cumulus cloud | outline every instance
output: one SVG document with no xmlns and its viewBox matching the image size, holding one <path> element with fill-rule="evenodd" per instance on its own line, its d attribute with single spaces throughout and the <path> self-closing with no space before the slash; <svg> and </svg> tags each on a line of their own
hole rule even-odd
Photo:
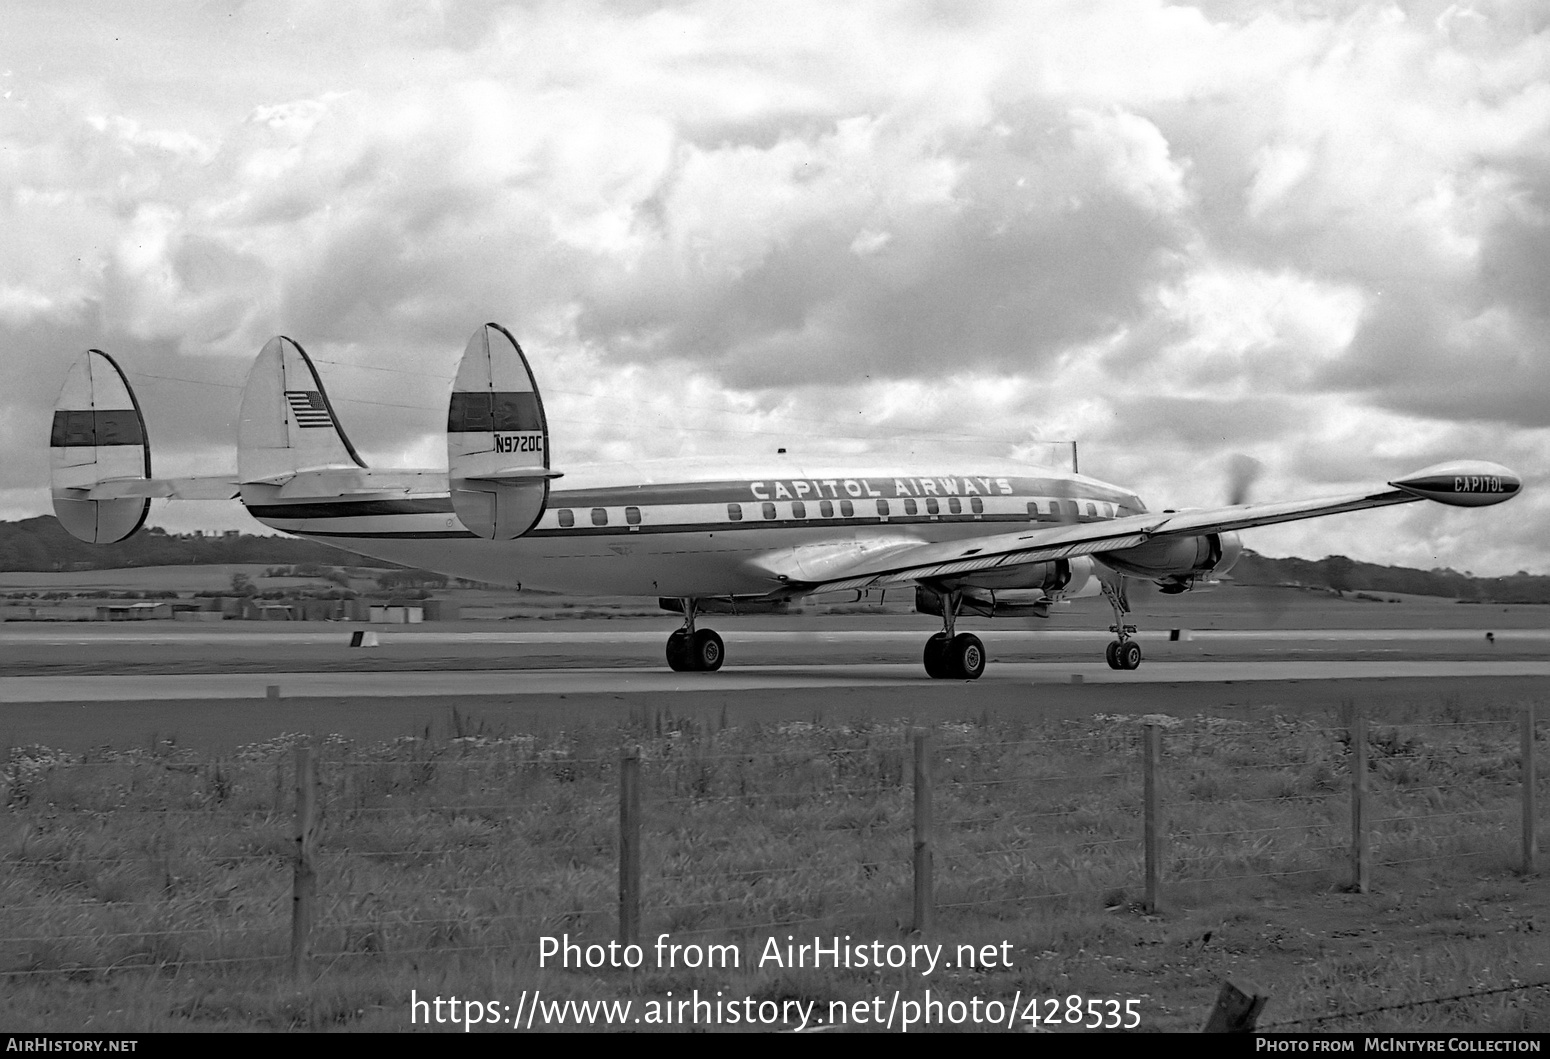
<svg viewBox="0 0 1550 1059">
<path fill-rule="evenodd" d="M 1231 452 L 1259 457 L 1266 496 L 1332 490 L 1464 454 L 1517 462 L 1536 486 L 1546 453 L 1550 292 L 1550 33 L 1542 6 L 1526 0 L 1289 5 L 1141 0 L 1045 4 L 535 5 L 472 1 L 135 7 L 83 1 L 16 5 L 0 48 L 0 214 L 10 251 L 0 263 L 1 504 L 11 517 L 46 509 L 46 462 L 38 445 L 58 378 L 85 345 L 109 348 L 127 367 L 151 416 L 159 468 L 192 469 L 230 460 L 231 422 L 248 360 L 272 333 L 289 333 L 317 357 L 357 442 L 374 460 L 436 462 L 443 394 L 465 336 L 485 318 L 512 326 L 540 370 L 562 459 L 759 453 L 785 443 L 837 453 L 1032 452 L 1051 438 L 1081 437 L 1087 468 L 1167 503 L 1216 503 Z M 1265 532 L 1263 547 L 1415 558 L 1428 551 L 1448 566 L 1544 568 L 1543 545 L 1526 529 L 1550 511 L 1534 490 L 1503 513 L 1401 512 Z M 1471 541 L 1458 518 L 1491 525 Z"/>
</svg>

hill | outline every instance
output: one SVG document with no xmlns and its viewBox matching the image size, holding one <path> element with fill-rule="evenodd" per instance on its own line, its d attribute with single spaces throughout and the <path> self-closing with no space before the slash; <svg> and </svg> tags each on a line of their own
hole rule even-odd
<svg viewBox="0 0 1550 1059">
<path fill-rule="evenodd" d="M 0 570 L 50 572 L 152 566 L 176 566 L 218 564 L 339 564 L 344 553 L 331 547 L 293 537 L 252 535 L 231 531 L 215 537 L 195 534 L 169 534 L 159 528 L 151 527 L 116 545 L 92 545 L 74 539 L 49 515 L 13 522 L 0 522 Z"/>
<path fill-rule="evenodd" d="M 1273 559 L 1245 549 L 1229 577 L 1243 585 L 1295 585 L 1328 589 L 1338 592 L 1384 592 L 1445 597 L 1465 601 L 1505 603 L 1550 603 L 1550 577 L 1523 572 L 1503 577 L 1481 578 L 1445 568 L 1428 570 L 1363 563 L 1338 555 L 1319 560 L 1295 558 Z"/>
<path fill-rule="evenodd" d="M 169 534 L 158 528 L 150 528 L 117 545 L 93 546 L 71 538 L 52 517 L 42 516 L 15 522 L 0 522 L 0 571 L 53 572 L 151 566 L 181 566 L 215 564 L 338 565 L 346 553 L 332 547 L 292 537 L 252 535 L 231 531 L 221 535 Z M 1385 592 L 1435 596 L 1471 601 L 1507 603 L 1550 603 L 1550 577 L 1522 573 L 1496 578 L 1479 578 L 1449 569 L 1422 570 L 1357 562 L 1341 555 L 1317 560 L 1267 557 L 1246 549 L 1229 576 L 1243 585 L 1297 585 L 1343 592 Z M 369 565 L 384 566 L 382 560 L 366 560 Z"/>
</svg>

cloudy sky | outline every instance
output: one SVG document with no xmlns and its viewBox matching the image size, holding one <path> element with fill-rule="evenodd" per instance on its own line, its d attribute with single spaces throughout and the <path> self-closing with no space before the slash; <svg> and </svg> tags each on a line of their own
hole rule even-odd
<svg viewBox="0 0 1550 1059">
<path fill-rule="evenodd" d="M 1048 441 L 1079 438 L 1084 472 L 1138 489 L 1154 507 L 1221 503 L 1233 453 L 1263 462 L 1255 498 L 1320 495 L 1462 456 L 1495 459 L 1523 474 L 1530 492 L 1506 508 L 1469 513 L 1421 505 L 1253 531 L 1246 543 L 1264 552 L 1501 572 L 1550 572 L 1550 489 L 1550 9 L 1540 0 L 1378 2 L 1082 0 L 1069 3 L 501 3 L 490 0 L 206 4 L 12 0 L 0 59 L 0 519 L 47 512 L 46 424 L 68 363 L 89 345 L 114 353 L 142 397 L 161 475 L 234 468 L 234 415 L 248 363 L 271 334 L 287 333 L 315 355 L 353 439 L 372 463 L 444 464 L 444 397 L 466 337 L 487 318 L 509 326 L 532 359 L 548 404 L 556 462 L 775 451 L 972 463 L 972 454 L 1044 458 Z M 254 525 L 235 504 L 158 504 L 151 519 L 172 529 Z"/>
</svg>

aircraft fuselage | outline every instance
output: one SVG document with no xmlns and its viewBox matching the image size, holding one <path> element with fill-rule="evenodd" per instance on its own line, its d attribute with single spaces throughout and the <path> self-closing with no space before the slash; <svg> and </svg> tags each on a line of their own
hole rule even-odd
<svg viewBox="0 0 1550 1059">
<path fill-rule="evenodd" d="M 1145 512 L 1135 493 L 1089 478 L 1000 461 L 979 460 L 946 473 L 897 473 L 889 469 L 780 466 L 729 473 L 699 460 L 578 469 L 567 472 L 566 488 L 554 488 L 540 521 L 522 537 L 507 541 L 486 541 L 461 525 L 448 494 L 355 496 L 325 501 L 285 502 L 271 486 L 244 486 L 243 499 L 251 513 L 273 528 L 361 553 L 470 579 L 576 594 L 692 597 L 764 594 L 781 588 L 781 574 L 821 580 L 825 568 L 891 547 L 968 538 L 1032 525 L 1092 522 Z"/>
</svg>

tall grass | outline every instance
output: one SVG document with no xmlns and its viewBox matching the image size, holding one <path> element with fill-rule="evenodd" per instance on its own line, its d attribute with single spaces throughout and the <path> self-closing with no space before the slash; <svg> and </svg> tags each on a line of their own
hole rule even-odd
<svg viewBox="0 0 1550 1059">
<path fill-rule="evenodd" d="M 13 1026 L 76 1028 L 67 999 L 92 986 L 149 1006 L 92 1011 L 100 1026 L 402 1025 L 408 988 L 425 995 L 443 981 L 514 990 L 542 980 L 579 995 L 644 995 L 696 988 L 854 1000 L 882 987 L 862 974 L 742 968 L 736 975 L 654 968 L 623 980 L 539 972 L 533 959 L 541 935 L 606 942 L 615 929 L 619 749 L 639 746 L 645 795 L 644 934 L 751 943 L 785 933 L 899 940 L 911 931 L 912 796 L 909 722 L 728 725 L 655 712 L 621 727 L 584 726 L 543 736 L 492 731 L 454 711 L 439 730 L 371 745 L 329 737 L 318 742 L 322 819 L 313 985 L 296 995 L 283 977 L 290 935 L 294 734 L 207 761 L 169 741 L 73 756 L 40 747 L 12 748 L 0 774 L 9 827 L 0 848 L 0 969 L 12 988 L 0 1011 Z M 1144 946 L 1204 917 L 1218 925 L 1255 922 L 1247 910 L 1268 899 L 1303 914 L 1342 897 L 1348 837 L 1349 737 L 1337 719 L 1098 716 L 1078 721 L 975 720 L 938 726 L 933 738 L 936 888 L 941 941 L 1011 940 L 1022 956 L 999 974 L 920 981 L 948 994 L 1137 990 Z M 1515 724 L 1443 709 L 1371 723 L 1368 736 L 1376 874 L 1424 890 L 1489 873 L 1512 878 L 1518 772 Z M 1142 864 L 1139 735 L 1148 721 L 1164 727 L 1166 919 L 1137 917 Z M 1433 975 L 1396 963 L 1397 987 L 1364 963 L 1365 990 L 1289 976 L 1285 988 L 1351 1003 L 1482 978 L 1480 967 L 1445 955 L 1455 936 L 1438 931 Z M 1186 1027 L 1197 1015 L 1173 997 L 1215 991 L 1192 973 L 1152 990 L 1152 1025 Z"/>
</svg>

